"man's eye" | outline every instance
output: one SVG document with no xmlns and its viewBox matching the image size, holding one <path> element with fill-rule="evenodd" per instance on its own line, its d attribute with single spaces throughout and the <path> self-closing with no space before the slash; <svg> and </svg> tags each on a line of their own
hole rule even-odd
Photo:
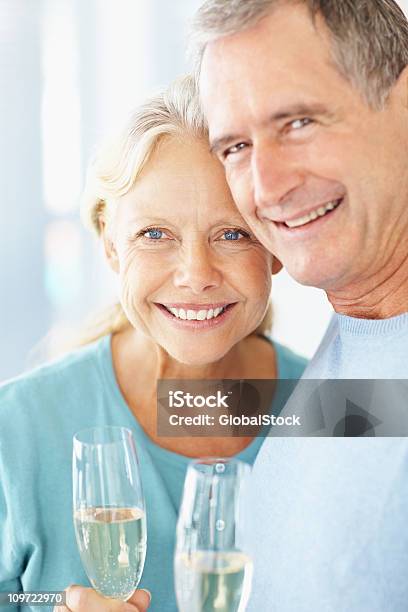
<svg viewBox="0 0 408 612">
<path fill-rule="evenodd" d="M 307 117 L 303 118 L 297 119 L 291 122 L 290 121 L 289 127 L 293 129 L 294 130 L 298 130 L 309 125 L 313 123 L 313 120 Z"/>
<path fill-rule="evenodd" d="M 240 152 L 247 147 L 246 143 L 241 142 L 226 149 L 223 153 L 223 157 L 226 158 L 230 156 L 230 155 L 234 155 Z"/>
<path fill-rule="evenodd" d="M 249 238 L 249 234 L 243 231 L 239 230 L 227 230 L 221 235 L 223 236 L 223 240 L 228 241 L 237 241 L 243 238 Z"/>
</svg>

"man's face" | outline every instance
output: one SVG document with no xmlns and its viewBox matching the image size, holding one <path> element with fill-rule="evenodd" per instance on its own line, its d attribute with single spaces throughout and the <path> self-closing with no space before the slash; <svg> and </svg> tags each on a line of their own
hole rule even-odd
<svg viewBox="0 0 408 612">
<path fill-rule="evenodd" d="M 209 125 L 211 146 L 224 165 L 228 182 L 241 213 L 263 244 L 277 256 L 296 280 L 331 291 L 341 290 L 362 281 L 369 282 L 389 261 L 407 240 L 408 220 L 408 135 L 407 89 L 403 93 L 403 78 L 394 86 L 384 111 L 374 111 L 365 102 L 356 88 L 341 76 L 333 64 L 329 36 L 320 16 L 314 26 L 305 6 L 288 4 L 278 8 L 251 29 L 225 37 L 208 45 L 204 54 L 200 85 L 202 100 Z"/>
</svg>

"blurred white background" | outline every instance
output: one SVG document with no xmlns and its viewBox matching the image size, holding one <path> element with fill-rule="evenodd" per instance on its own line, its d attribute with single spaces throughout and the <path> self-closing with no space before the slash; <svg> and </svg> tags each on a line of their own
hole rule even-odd
<svg viewBox="0 0 408 612">
<path fill-rule="evenodd" d="M 0 340 L 0 381 L 17 374 L 45 356 L 37 346 L 52 328 L 54 341 L 71 336 L 88 314 L 112 302 L 114 298 L 114 282 L 104 263 L 99 244 L 79 225 L 78 204 L 88 160 L 101 139 L 123 121 L 134 106 L 188 68 L 185 52 L 188 21 L 202 0 L 5 0 L 0 0 L 0 195 Z M 322 291 L 300 287 L 283 272 L 274 278 L 273 299 L 275 310 L 274 337 L 301 353 L 311 357 L 329 321 L 331 311 Z M 408 0 L 400 3 L 407 11 Z"/>
</svg>

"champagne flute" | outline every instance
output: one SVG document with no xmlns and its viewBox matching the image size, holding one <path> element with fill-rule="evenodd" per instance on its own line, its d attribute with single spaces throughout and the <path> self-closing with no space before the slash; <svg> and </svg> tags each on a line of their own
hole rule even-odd
<svg viewBox="0 0 408 612">
<path fill-rule="evenodd" d="M 241 508 L 244 486 L 251 470 L 248 465 L 238 460 L 209 458 L 192 462 L 188 467 L 178 522 L 175 558 L 175 580 L 177 600 L 180 612 L 243 612 L 246 608 L 250 593 L 253 566 L 252 561 L 242 548 L 241 542 L 244 529 Z"/>
<path fill-rule="evenodd" d="M 146 524 L 145 507 L 135 443 L 131 431 L 121 427 L 95 427 L 78 432 L 73 438 L 73 503 L 74 523 L 77 542 L 83 566 L 94 589 L 104 596 L 124 600 L 129 599 L 136 589 L 142 574 L 146 552 Z"/>
</svg>

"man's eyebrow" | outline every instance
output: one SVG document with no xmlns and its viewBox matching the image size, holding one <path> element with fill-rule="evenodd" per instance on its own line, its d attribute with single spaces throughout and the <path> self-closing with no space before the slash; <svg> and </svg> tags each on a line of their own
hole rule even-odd
<svg viewBox="0 0 408 612">
<path fill-rule="evenodd" d="M 296 103 L 294 104 L 285 106 L 285 108 L 277 111 L 270 115 L 267 119 L 260 122 L 260 126 L 264 127 L 274 122 L 299 116 L 318 115 L 334 116 L 325 105 L 318 103 Z M 240 134 L 227 134 L 227 135 L 212 139 L 210 139 L 210 152 L 215 153 L 224 147 L 234 142 L 238 142 L 241 140 L 247 140 Z"/>
<path fill-rule="evenodd" d="M 210 140 L 210 153 L 214 154 L 232 142 L 242 140 L 243 138 L 242 136 L 231 134 L 216 138 Z"/>
<path fill-rule="evenodd" d="M 295 103 L 287 106 L 283 109 L 277 111 L 270 116 L 267 121 L 262 123 L 268 123 L 281 120 L 290 118 L 296 116 L 305 115 L 303 116 L 312 115 L 323 115 L 321 114 L 332 116 L 334 113 L 329 112 L 328 108 L 324 105 L 320 103 Z"/>
</svg>

